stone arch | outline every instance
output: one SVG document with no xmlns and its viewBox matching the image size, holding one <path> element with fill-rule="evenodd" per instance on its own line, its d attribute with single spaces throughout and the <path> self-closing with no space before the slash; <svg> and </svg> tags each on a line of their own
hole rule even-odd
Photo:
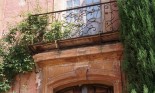
<svg viewBox="0 0 155 93">
<path fill-rule="evenodd" d="M 113 86 L 114 90 L 114 93 L 121 93 L 121 79 L 118 77 L 113 76 L 111 75 L 107 75 L 107 74 L 102 71 L 104 70 L 98 69 L 91 69 L 91 70 L 87 68 L 83 68 L 85 67 L 81 68 L 78 68 L 77 70 L 70 72 L 67 73 L 54 78 L 50 80 L 46 86 L 47 87 L 47 91 L 52 91 L 52 93 L 54 93 L 54 91 L 60 90 L 65 88 L 67 87 L 83 84 L 93 84 L 93 83 L 97 84 L 101 84 Z"/>
</svg>

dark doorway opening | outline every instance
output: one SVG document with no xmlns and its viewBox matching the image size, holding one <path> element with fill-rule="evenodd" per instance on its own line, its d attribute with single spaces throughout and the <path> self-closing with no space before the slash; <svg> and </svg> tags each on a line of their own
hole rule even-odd
<svg viewBox="0 0 155 93">
<path fill-rule="evenodd" d="M 85 85 L 80 85 L 69 87 L 66 88 L 58 91 L 55 93 L 115 93 L 113 91 L 113 87 L 112 86 L 108 86 L 99 84 L 83 84 Z"/>
</svg>

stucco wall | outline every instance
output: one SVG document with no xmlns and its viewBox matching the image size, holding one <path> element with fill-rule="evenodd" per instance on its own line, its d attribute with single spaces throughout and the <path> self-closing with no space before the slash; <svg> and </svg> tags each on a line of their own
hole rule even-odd
<svg viewBox="0 0 155 93">
<path fill-rule="evenodd" d="M 12 87 L 8 93 L 37 93 L 37 88 L 36 77 L 36 73 L 32 72 L 30 72 L 25 74 L 21 74 L 17 76 L 16 77 L 15 81 L 16 82 L 12 83 Z"/>
<path fill-rule="evenodd" d="M 8 32 L 7 29 L 12 25 L 16 25 L 19 21 L 23 19 L 25 17 L 22 15 L 29 13 L 27 12 L 32 12 L 34 15 L 36 12 L 35 8 L 37 8 L 37 6 L 41 7 L 37 9 L 41 9 L 42 14 L 44 12 L 52 11 L 53 7 L 52 8 L 53 4 L 53 0 L 0 0 L 0 36 L 1 38 L 3 34 L 4 35 Z"/>
</svg>

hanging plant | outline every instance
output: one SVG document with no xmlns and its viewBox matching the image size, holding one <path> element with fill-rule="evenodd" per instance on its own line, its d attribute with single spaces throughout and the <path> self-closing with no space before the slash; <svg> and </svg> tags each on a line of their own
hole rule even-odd
<svg viewBox="0 0 155 93">
<path fill-rule="evenodd" d="M 9 33 L 1 40 L 0 49 L 0 57 L 2 62 L 0 62 L 0 93 L 2 92 L 6 92 L 10 87 L 10 82 L 11 84 L 14 80 L 14 77 L 18 74 L 22 73 L 26 73 L 30 71 L 33 71 L 34 67 L 34 62 L 30 51 L 29 50 L 28 46 L 36 43 L 49 42 L 51 42 L 55 40 L 59 40 L 68 37 L 69 34 L 71 30 L 70 29 L 71 26 L 65 27 L 63 26 L 64 22 L 54 21 L 50 26 L 48 21 L 49 19 L 47 15 L 43 15 L 37 16 L 28 15 L 28 18 L 22 21 L 16 26 L 13 26 L 15 27 L 9 29 Z"/>
<path fill-rule="evenodd" d="M 65 22 L 61 21 L 56 21 L 52 22 L 52 24 L 50 25 L 50 29 L 48 31 L 47 29 L 44 35 L 43 34 L 44 40 L 42 41 L 46 42 L 50 42 L 55 40 L 59 40 L 68 38 L 71 32 L 71 28 L 74 26 L 71 24 L 66 25 L 68 26 L 64 26 Z"/>
</svg>

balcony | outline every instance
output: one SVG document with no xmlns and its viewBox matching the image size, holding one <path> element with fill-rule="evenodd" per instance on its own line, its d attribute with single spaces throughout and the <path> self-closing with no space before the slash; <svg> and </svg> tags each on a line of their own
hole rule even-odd
<svg viewBox="0 0 155 93">
<path fill-rule="evenodd" d="M 64 34 L 63 33 L 62 37 L 49 43 L 41 43 L 33 45 L 30 45 L 30 49 L 32 50 L 34 54 L 47 51 L 54 49 L 62 49 L 76 47 L 82 46 L 89 45 L 101 44 L 107 42 L 119 41 L 119 38 L 118 33 L 120 21 L 119 20 L 117 2 L 115 1 L 111 1 L 109 2 L 99 3 L 83 6 L 71 8 L 64 10 L 57 11 L 45 13 L 43 14 L 37 14 L 33 16 L 38 16 L 49 15 L 47 16 L 51 19 L 48 21 L 48 25 L 52 24 L 54 22 L 63 22 L 62 28 L 61 29 Z M 69 30 L 66 34 L 65 32 L 66 30 L 64 29 L 69 28 Z"/>
</svg>

